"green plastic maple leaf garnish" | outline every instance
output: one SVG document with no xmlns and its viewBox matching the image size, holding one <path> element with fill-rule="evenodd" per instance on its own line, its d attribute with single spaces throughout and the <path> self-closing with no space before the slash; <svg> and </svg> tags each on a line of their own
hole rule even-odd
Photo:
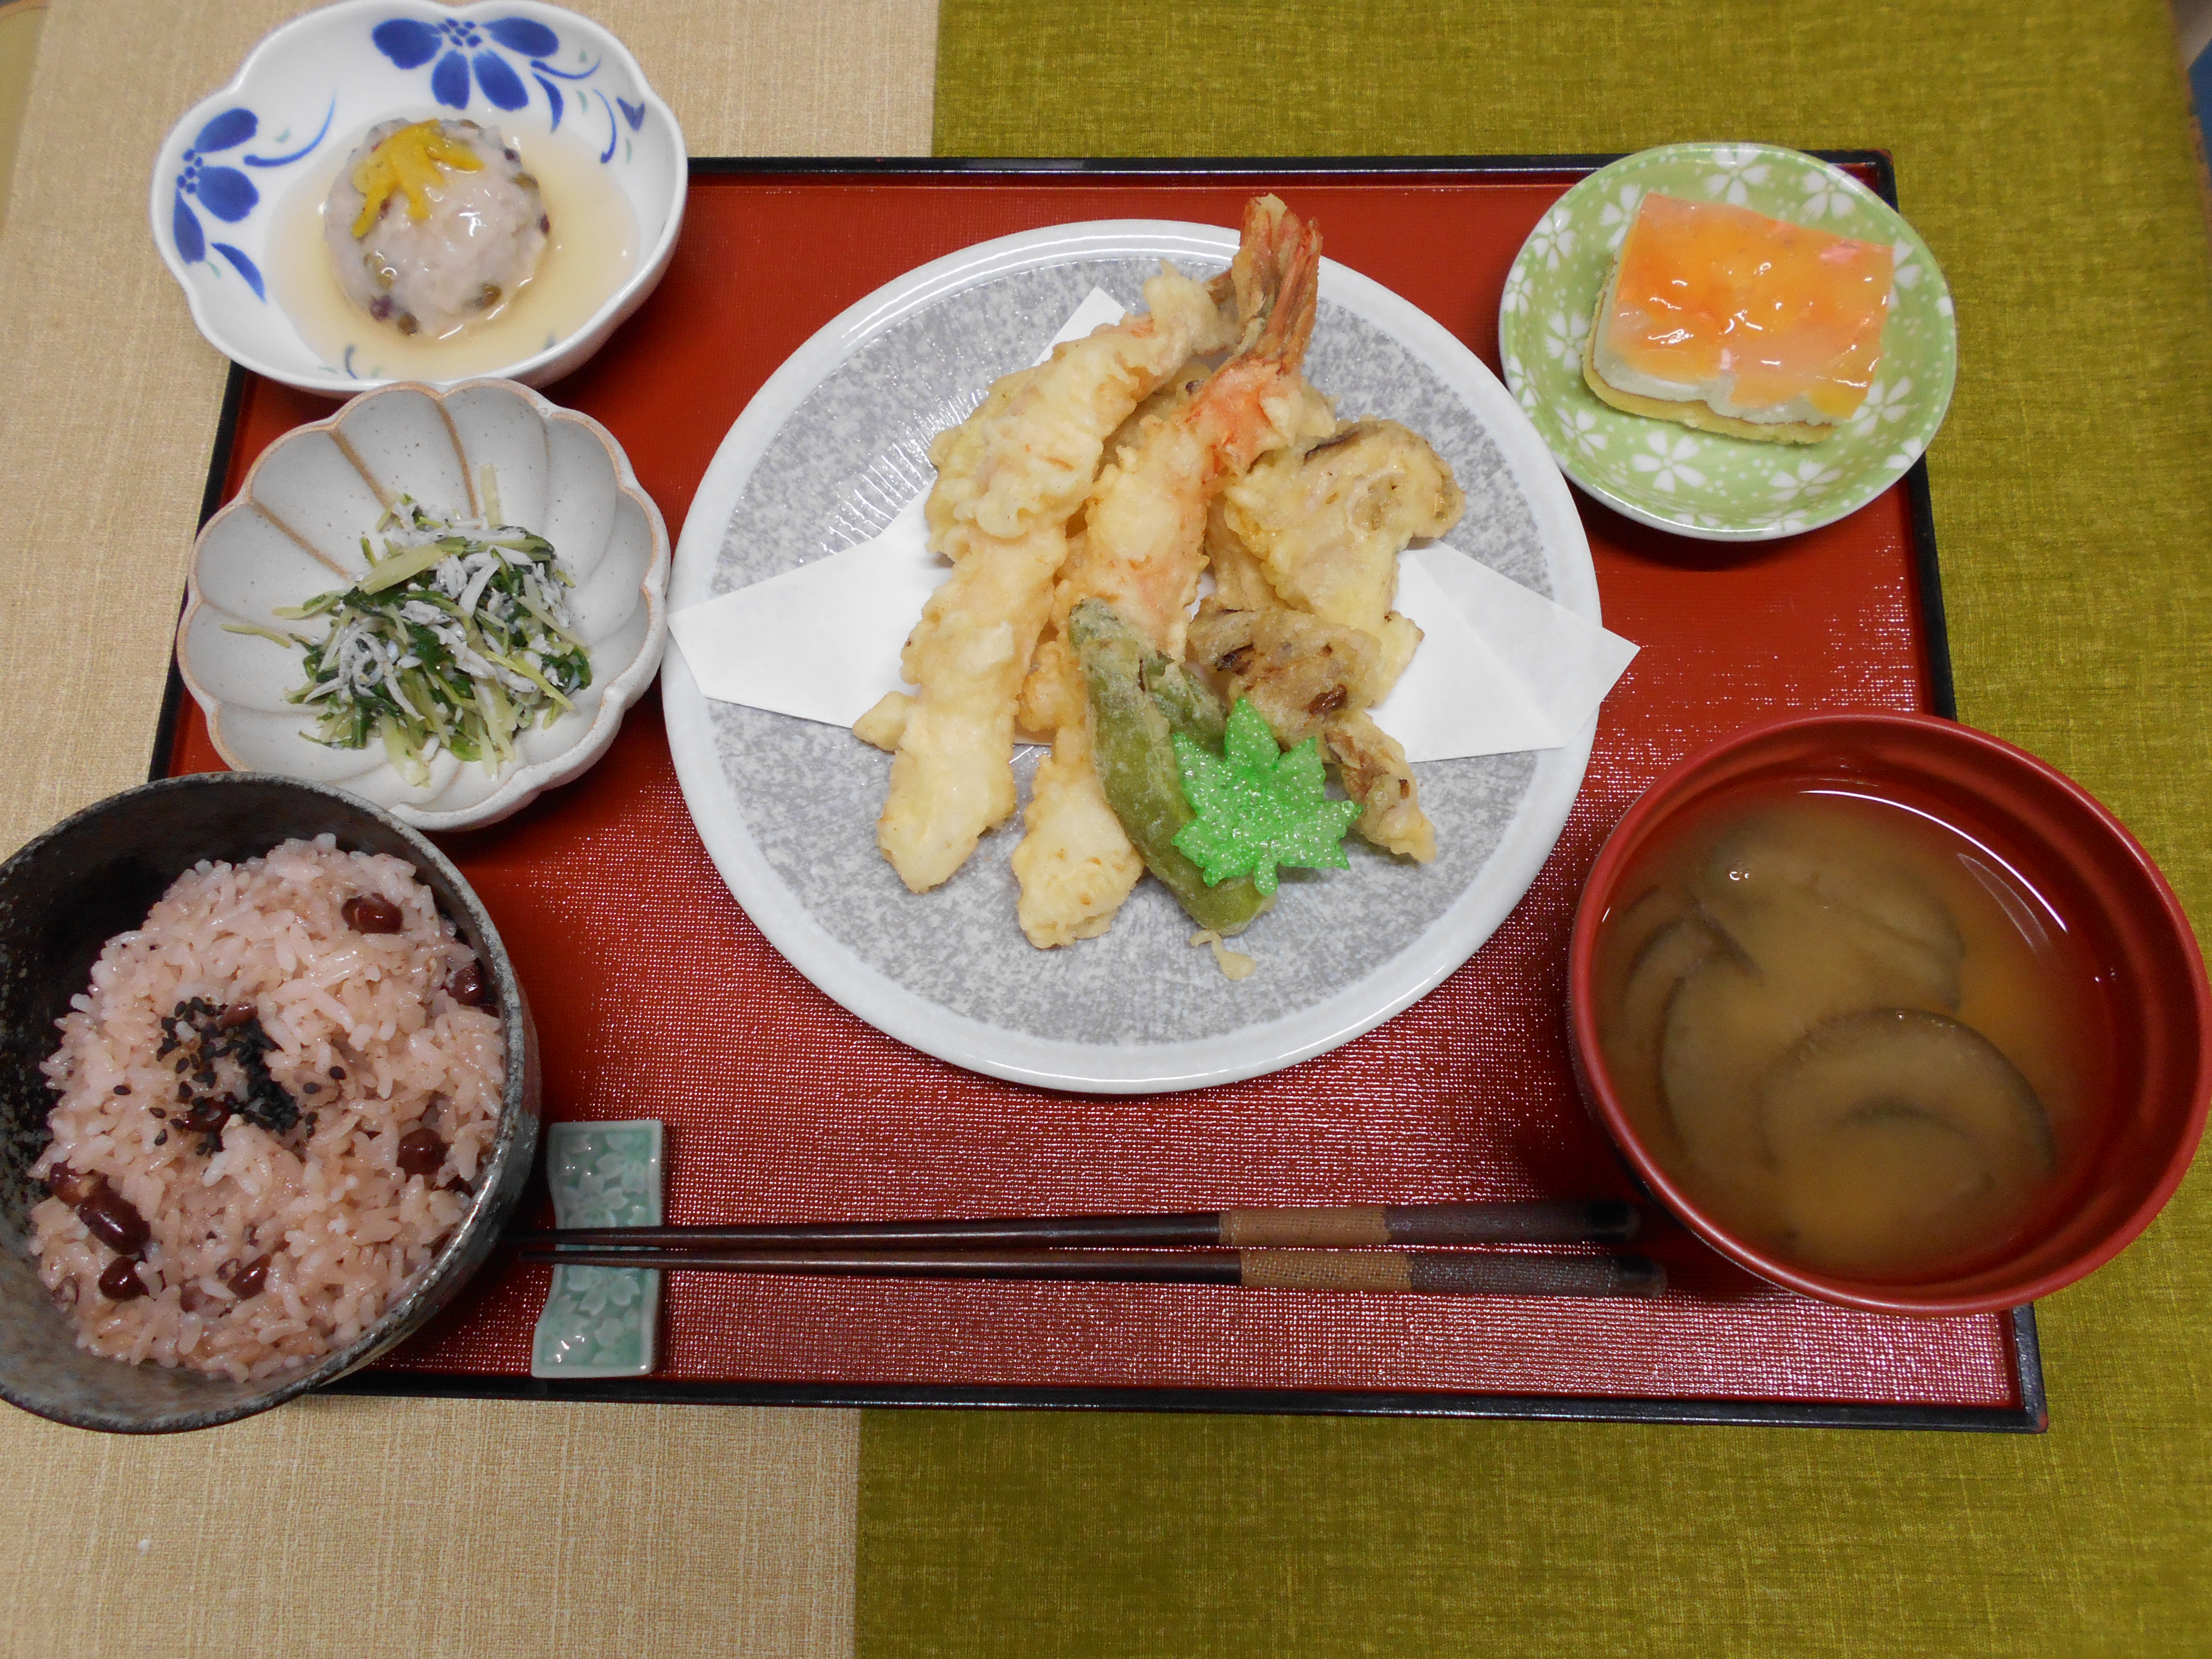
<svg viewBox="0 0 2212 1659">
<path fill-rule="evenodd" d="M 1327 799 L 1317 739 L 1310 738 L 1286 754 L 1279 749 L 1266 720 L 1249 701 L 1239 699 L 1227 720 L 1224 759 L 1178 730 L 1173 738 L 1186 798 L 1197 816 L 1174 836 L 1174 846 L 1200 866 L 1206 885 L 1247 875 L 1262 894 L 1276 891 L 1278 866 L 1348 868 L 1341 842 L 1362 809 L 1358 802 Z"/>
</svg>

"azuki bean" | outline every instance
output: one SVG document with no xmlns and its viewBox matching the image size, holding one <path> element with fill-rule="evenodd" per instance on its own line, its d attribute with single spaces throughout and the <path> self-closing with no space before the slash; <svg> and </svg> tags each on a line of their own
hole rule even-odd
<svg viewBox="0 0 2212 1659">
<path fill-rule="evenodd" d="M 272 1258 L 270 1255 L 264 1255 L 241 1266 L 228 1262 L 218 1276 L 240 1300 L 249 1299 L 261 1293 L 265 1285 L 266 1277 Z"/>
<path fill-rule="evenodd" d="M 89 1232 L 124 1256 L 136 1257 L 143 1250 L 150 1237 L 149 1225 L 126 1198 L 107 1185 L 104 1178 L 94 1176 L 99 1186 L 75 1208 Z"/>
<path fill-rule="evenodd" d="M 441 1167 L 447 1153 L 447 1145 L 433 1130 L 419 1127 L 401 1138 L 396 1151 L 396 1164 L 405 1175 L 430 1177 Z"/>
<path fill-rule="evenodd" d="M 92 1232 L 124 1255 L 137 1255 L 149 1237 L 146 1223 L 131 1205 L 109 1186 L 105 1176 L 98 1173 L 79 1173 L 64 1164 L 53 1166 L 46 1181 L 52 1194 L 72 1207 Z"/>
<path fill-rule="evenodd" d="M 111 1301 L 119 1303 L 137 1299 L 149 1294 L 148 1288 L 137 1272 L 135 1261 L 125 1256 L 118 1256 L 110 1262 L 99 1277 L 98 1286 L 102 1295 Z"/>
<path fill-rule="evenodd" d="M 399 907 L 379 895 L 356 895 L 346 900 L 341 906 L 341 915 L 349 927 L 362 933 L 379 934 L 397 933 L 402 928 L 403 918 Z"/>
<path fill-rule="evenodd" d="M 49 1171 L 46 1182 L 51 1194 L 74 1209 L 104 1183 L 104 1177 L 95 1174 L 79 1173 L 65 1164 L 57 1164 Z"/>
<path fill-rule="evenodd" d="M 447 988 L 455 1001 L 465 1006 L 476 1007 L 483 1006 L 489 1000 L 490 986 L 482 963 L 472 960 L 456 972 L 450 980 Z"/>
<path fill-rule="evenodd" d="M 201 1099 L 185 1109 L 173 1112 L 170 1121 L 177 1127 L 194 1133 L 210 1133 L 219 1132 L 232 1115 L 232 1109 L 227 1102 L 218 1099 Z"/>
</svg>

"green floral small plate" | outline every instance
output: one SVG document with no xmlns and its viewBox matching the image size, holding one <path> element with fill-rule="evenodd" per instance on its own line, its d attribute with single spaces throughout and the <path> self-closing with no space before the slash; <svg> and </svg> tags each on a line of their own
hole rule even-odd
<svg viewBox="0 0 2212 1659">
<path fill-rule="evenodd" d="M 1923 241 L 1891 208 L 1839 168 L 1804 153 L 1768 145 L 1695 143 L 1644 150 L 1605 167 L 1574 185 L 1534 228 L 1509 272 L 1500 307 L 1499 335 L 1505 380 L 1571 481 L 1620 513 L 1660 528 L 1712 541 L 1759 541 L 1811 530 L 1853 513 L 1896 482 L 1921 456 L 1944 418 L 1956 376 L 1956 331 L 1950 292 Z M 1725 201 L 1773 217 L 1893 246 L 1896 283 L 1876 379 L 1856 418 L 1815 446 L 1769 443 L 1698 432 L 1672 422 L 1628 414 L 1600 401 L 1584 384 L 1581 362 L 1598 299 L 1643 196 L 1653 189 L 1684 199 Z"/>
</svg>

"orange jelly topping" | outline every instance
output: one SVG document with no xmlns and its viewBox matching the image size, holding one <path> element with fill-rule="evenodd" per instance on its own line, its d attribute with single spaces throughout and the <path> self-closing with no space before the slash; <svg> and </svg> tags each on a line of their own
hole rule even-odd
<svg viewBox="0 0 2212 1659">
<path fill-rule="evenodd" d="M 1846 420 L 1859 409 L 1875 374 L 1893 286 L 1892 249 L 1779 221 L 1727 204 L 1692 203 L 1655 193 L 1645 196 L 1623 246 L 1613 301 L 1601 323 L 1599 346 L 1610 362 L 1634 374 L 1698 388 L 1726 412 L 1753 417 L 1801 399 L 1829 421 Z"/>
</svg>

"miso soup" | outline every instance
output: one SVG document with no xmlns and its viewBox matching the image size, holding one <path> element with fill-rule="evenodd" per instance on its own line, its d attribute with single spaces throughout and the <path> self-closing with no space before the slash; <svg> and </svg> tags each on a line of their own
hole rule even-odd
<svg viewBox="0 0 2212 1659">
<path fill-rule="evenodd" d="M 2001 1248 L 2054 1198 L 2075 1157 L 2088 1090 L 2108 1067 L 2109 1024 L 2093 963 L 2056 913 L 1998 854 L 1926 812 L 1832 787 L 1724 797 L 1647 850 L 1627 874 L 1599 939 L 1595 983 L 1601 1047 L 1624 1104 L 1656 1159 L 1716 1220 L 1747 1240 L 1813 1268 L 1907 1278 Z"/>
</svg>

